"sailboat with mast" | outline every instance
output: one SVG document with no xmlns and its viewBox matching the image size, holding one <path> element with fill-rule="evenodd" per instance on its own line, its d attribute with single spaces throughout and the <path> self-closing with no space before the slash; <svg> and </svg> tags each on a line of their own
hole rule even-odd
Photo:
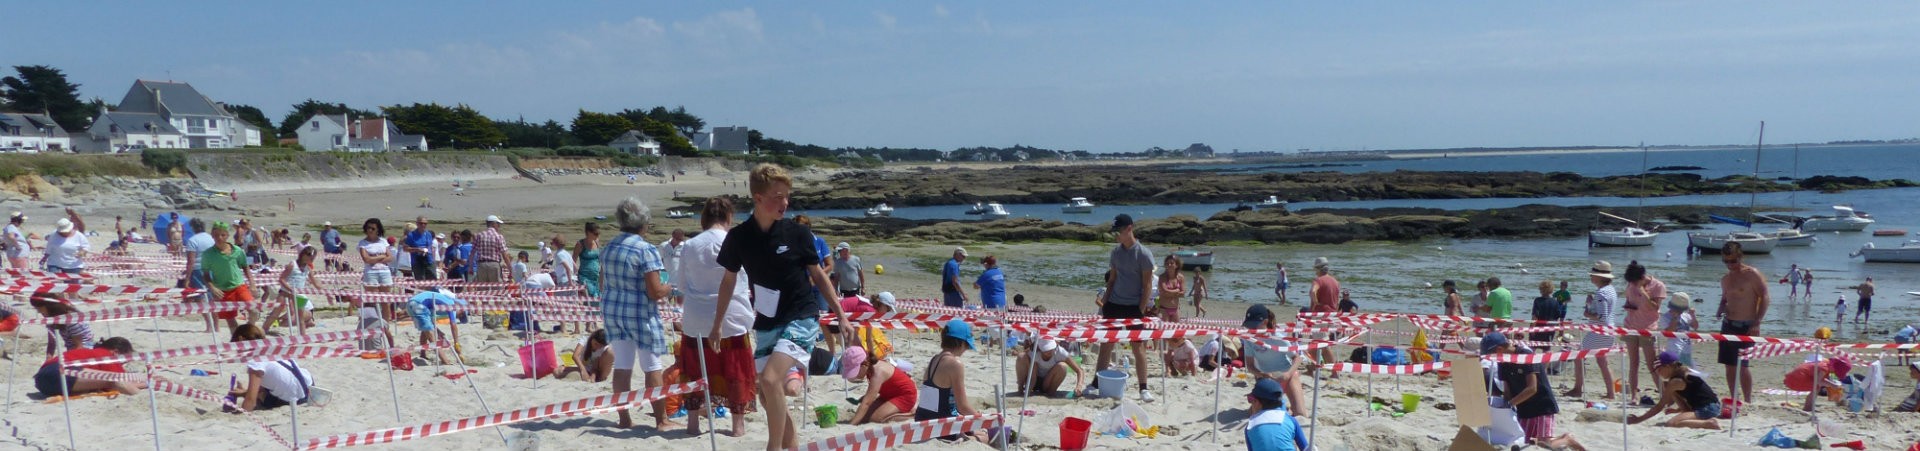
<svg viewBox="0 0 1920 451">
<path fill-rule="evenodd" d="M 1759 218 L 1785 225 L 1783 228 L 1763 232 L 1763 234 L 1778 240 L 1778 246 L 1787 247 L 1803 247 L 1810 246 L 1818 239 L 1812 234 L 1806 233 L 1796 222 L 1767 215 L 1755 215 Z M 1797 181 L 1797 175 L 1799 159 L 1799 146 L 1795 144 L 1794 154 L 1795 160 L 1792 178 Z M 1790 191 L 1789 208 L 1797 208 L 1797 190 Z"/>
<path fill-rule="evenodd" d="M 1750 193 L 1749 212 L 1749 220 L 1742 220 L 1716 215 L 1709 215 L 1712 220 L 1726 223 L 1745 226 L 1747 230 L 1743 232 L 1720 233 L 1714 232 L 1696 232 L 1688 234 L 1690 248 L 1697 249 L 1703 253 L 1718 253 L 1727 242 L 1739 243 L 1744 254 L 1770 254 L 1775 247 L 1779 245 L 1779 238 L 1752 231 L 1752 222 L 1754 205 L 1757 201 L 1757 190 Z M 1759 139 L 1756 148 L 1755 168 L 1752 177 L 1757 181 L 1760 168 L 1761 151 L 1764 145 L 1764 134 L 1765 124 L 1763 120 L 1760 125 Z"/>
<path fill-rule="evenodd" d="M 1618 229 L 1598 229 L 1589 231 L 1589 241 L 1590 247 L 1641 247 L 1653 245 L 1660 233 L 1651 231 L 1641 227 L 1640 222 L 1603 212 L 1598 212 L 1602 216 L 1620 221 L 1628 224 Z M 1644 222 L 1644 205 L 1646 169 L 1648 160 L 1648 150 L 1644 143 L 1641 143 L 1643 154 L 1643 165 L 1640 177 L 1640 203 L 1635 212 Z"/>
</svg>

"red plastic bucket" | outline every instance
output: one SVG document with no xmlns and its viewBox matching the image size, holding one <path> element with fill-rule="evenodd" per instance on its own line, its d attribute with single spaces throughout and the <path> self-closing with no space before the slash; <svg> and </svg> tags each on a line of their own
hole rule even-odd
<svg viewBox="0 0 1920 451">
<path fill-rule="evenodd" d="M 1060 423 L 1061 449 L 1065 451 L 1072 451 L 1084 449 L 1087 445 L 1090 435 L 1091 421 L 1073 417 L 1069 417 Z"/>
<path fill-rule="evenodd" d="M 543 340 L 528 346 L 523 346 L 517 349 L 524 373 L 530 378 L 541 378 L 557 371 L 558 361 L 553 341 Z"/>
</svg>

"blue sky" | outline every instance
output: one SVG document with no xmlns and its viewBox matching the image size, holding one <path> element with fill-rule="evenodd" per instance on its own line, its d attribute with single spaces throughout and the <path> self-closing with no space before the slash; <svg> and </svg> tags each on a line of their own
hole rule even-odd
<svg viewBox="0 0 1920 451">
<path fill-rule="evenodd" d="M 655 105 L 684 105 L 713 125 L 746 125 L 787 140 L 833 146 L 952 147 L 1020 144 L 1116 152 L 1205 142 L 1220 150 L 1404 148 L 1610 144 L 1712 144 L 1752 142 L 1758 120 L 1767 120 L 1769 143 L 1915 137 L 1920 119 L 1920 3 L 1912 2 L 1300 2 L 461 2 L 445 1 L 292 3 L 280 2 L 54 2 L 12 4 L 0 65 L 47 64 L 65 70 L 86 96 L 118 101 L 134 78 L 186 80 L 217 100 L 259 106 L 277 121 L 295 102 L 311 98 L 363 108 L 419 102 L 466 103 L 495 118 L 569 121 L 577 109 L 607 111 Z"/>
</svg>

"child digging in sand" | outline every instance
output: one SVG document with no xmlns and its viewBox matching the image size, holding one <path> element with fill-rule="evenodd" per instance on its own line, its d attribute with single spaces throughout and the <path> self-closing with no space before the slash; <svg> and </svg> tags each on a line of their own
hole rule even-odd
<svg viewBox="0 0 1920 451">
<path fill-rule="evenodd" d="M 1665 380 L 1661 385 L 1661 397 L 1653 407 L 1641 415 L 1631 418 L 1627 424 L 1638 424 L 1662 412 L 1672 412 L 1677 414 L 1662 424 L 1669 427 L 1719 430 L 1720 426 L 1717 421 L 1722 409 L 1719 398 L 1701 376 L 1682 363 L 1677 355 L 1669 352 L 1663 352 L 1657 357 L 1658 365 L 1654 370 L 1657 377 Z"/>
</svg>

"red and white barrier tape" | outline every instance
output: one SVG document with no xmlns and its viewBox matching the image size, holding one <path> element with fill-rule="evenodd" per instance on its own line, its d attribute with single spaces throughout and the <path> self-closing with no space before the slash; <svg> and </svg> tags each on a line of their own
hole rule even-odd
<svg viewBox="0 0 1920 451">
<path fill-rule="evenodd" d="M 798 451 L 831 451 L 844 450 L 877 451 L 933 439 L 939 437 L 962 434 L 977 430 L 997 428 L 1003 424 L 1003 417 L 992 414 L 973 415 L 909 423 L 873 428 L 813 442 L 794 449 Z"/>
<path fill-rule="evenodd" d="M 1449 362 L 1436 362 L 1427 364 L 1409 365 L 1382 365 L 1347 363 L 1339 363 L 1328 366 L 1334 371 L 1341 372 L 1379 374 L 1418 374 L 1451 367 Z"/>
<path fill-rule="evenodd" d="M 128 285 L 59 284 L 14 285 L 0 288 L 0 292 L 15 293 L 93 294 L 98 295 L 180 295 L 197 294 L 202 290 L 165 287 L 144 287 Z"/>
<path fill-rule="evenodd" d="M 208 303 L 168 304 L 160 305 L 133 305 L 111 309 L 72 313 L 64 315 L 28 319 L 21 322 L 22 325 L 52 324 L 72 324 L 76 323 L 179 316 L 188 315 L 230 312 L 259 309 L 271 309 L 284 303 L 278 302 L 247 302 L 214 302 Z"/>
<path fill-rule="evenodd" d="M 1482 359 L 1497 362 L 1535 364 L 1579 360 L 1591 357 L 1601 357 L 1612 352 L 1617 352 L 1618 348 L 1603 348 L 1592 350 L 1566 351 L 1547 353 L 1523 354 L 1501 354 L 1482 356 Z"/>
<path fill-rule="evenodd" d="M 117 363 L 132 361 L 147 361 L 201 355 L 230 353 L 253 350 L 270 347 L 362 339 L 382 334 L 377 328 L 368 330 L 344 331 L 302 335 L 275 337 L 259 340 L 196 346 L 139 353 L 123 356 L 117 355 L 66 362 L 71 366 Z"/>
<path fill-rule="evenodd" d="M 563 416 L 601 409 L 615 409 L 631 405 L 689 393 L 704 389 L 706 385 L 704 381 L 695 381 L 687 383 L 658 387 L 641 392 L 633 391 L 564 402 L 475 417 L 372 431 L 331 436 L 312 439 L 304 444 L 303 449 L 310 450 L 398 442 L 442 435 L 490 427 Z"/>
<path fill-rule="evenodd" d="M 31 277 L 51 279 L 89 279 L 93 277 L 89 274 L 69 275 L 37 270 L 24 270 L 16 268 L 7 268 L 0 271 L 5 273 L 10 277 L 20 278 L 21 277 Z"/>
</svg>

